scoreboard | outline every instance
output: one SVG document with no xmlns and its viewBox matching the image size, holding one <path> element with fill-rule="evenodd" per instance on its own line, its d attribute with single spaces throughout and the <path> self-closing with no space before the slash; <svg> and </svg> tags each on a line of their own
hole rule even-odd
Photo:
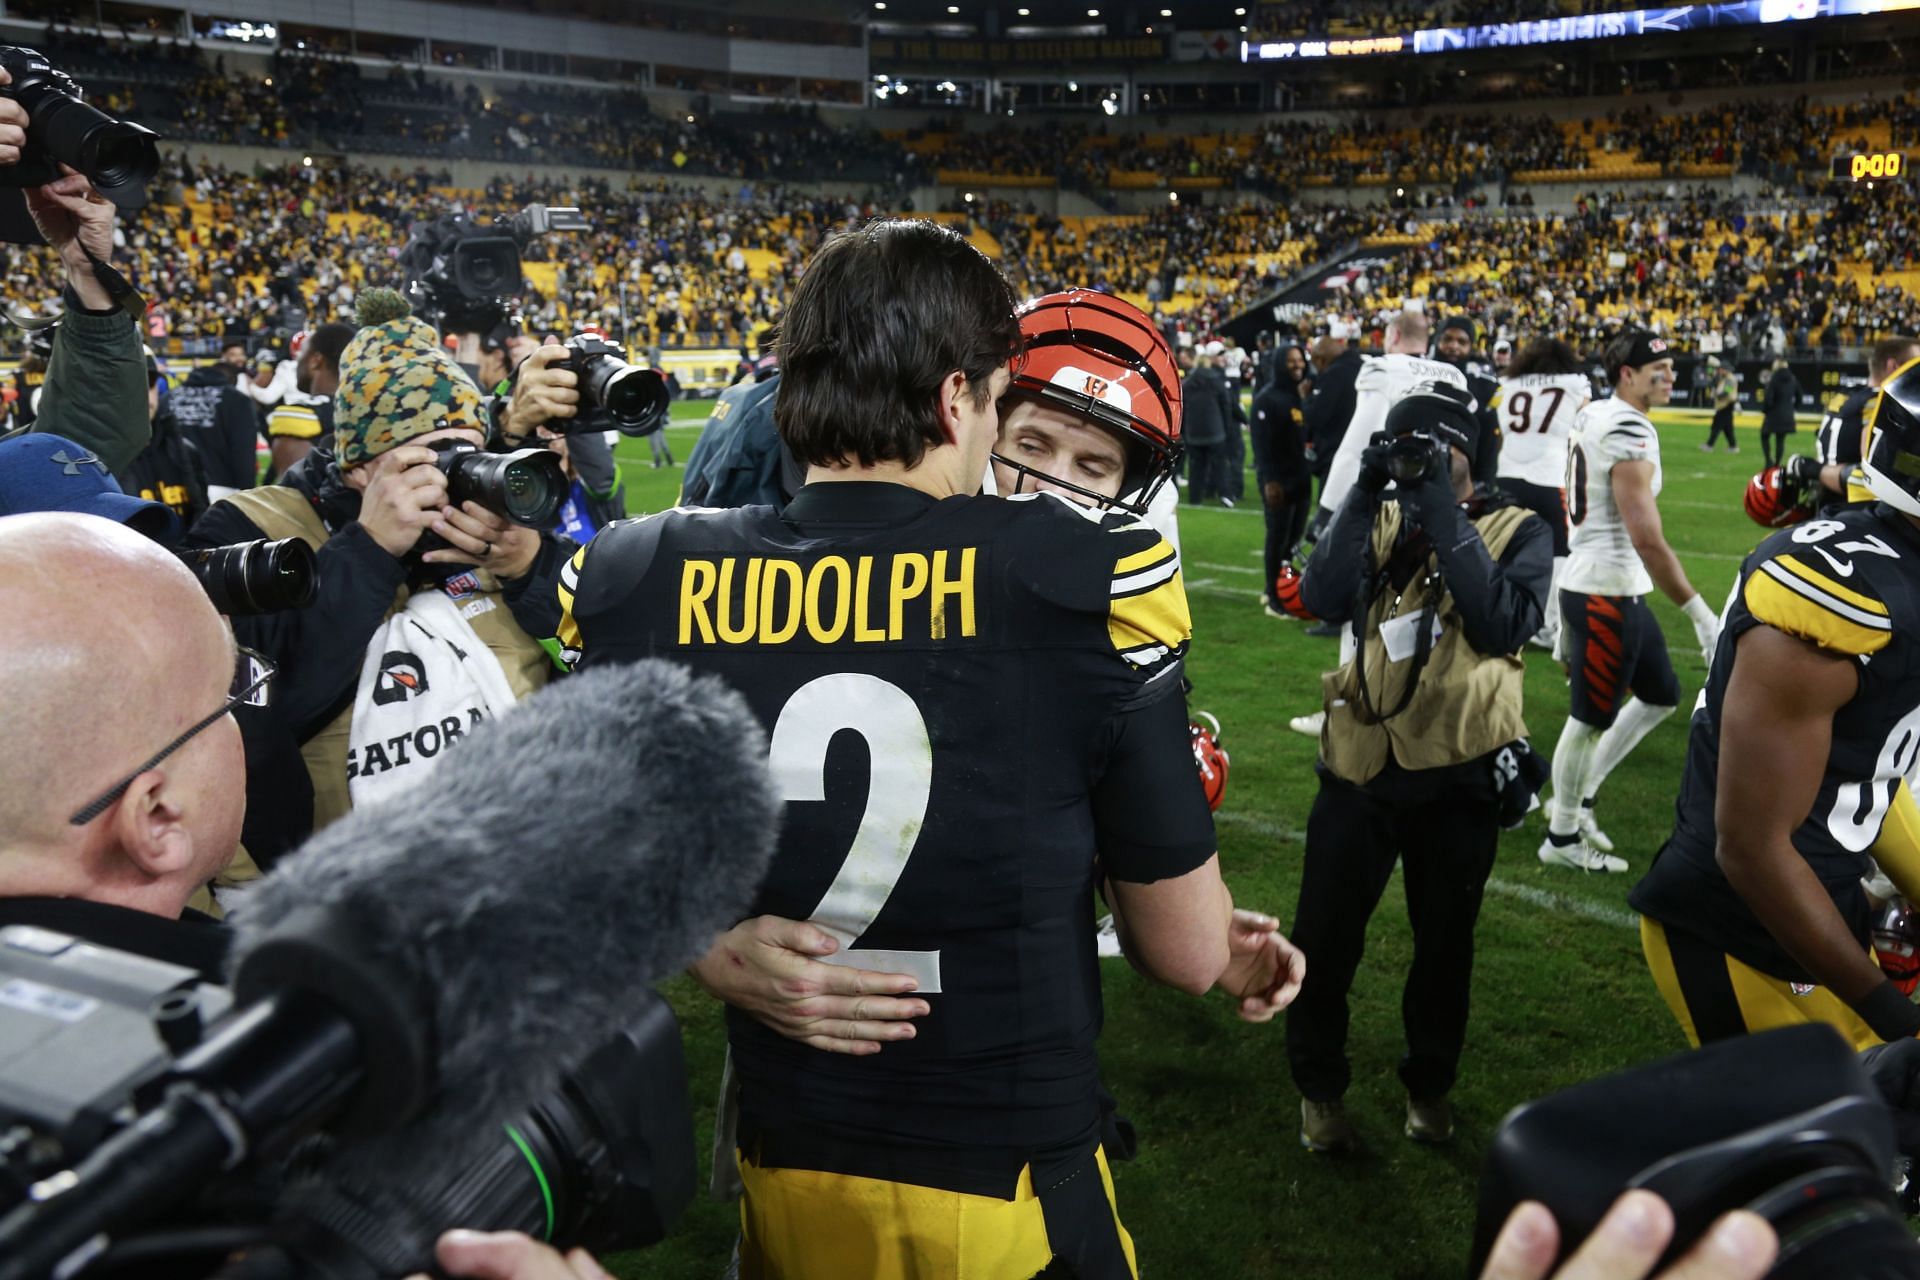
<svg viewBox="0 0 1920 1280">
<path fill-rule="evenodd" d="M 1881 180 L 1898 180 L 1907 177 L 1908 160 L 1904 153 L 1892 151 L 1838 155 L 1833 158 L 1831 172 L 1832 179 L 1857 182 Z"/>
</svg>

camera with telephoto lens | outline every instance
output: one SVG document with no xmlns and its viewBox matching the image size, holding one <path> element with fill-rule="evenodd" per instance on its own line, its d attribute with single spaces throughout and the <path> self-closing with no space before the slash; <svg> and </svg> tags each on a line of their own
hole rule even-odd
<svg viewBox="0 0 1920 1280">
<path fill-rule="evenodd" d="M 0 95 L 16 99 L 29 116 L 26 144 L 16 165 L 0 166 L 0 186 L 36 187 L 59 180 L 63 163 L 87 177 L 98 192 L 128 213 L 146 205 L 146 187 L 159 168 L 158 135 L 143 126 L 112 117 L 87 104 L 78 85 L 33 48 L 0 45 L 0 66 L 10 74 L 11 84 L 0 88 Z"/>
<path fill-rule="evenodd" d="M 551 367 L 573 370 L 578 380 L 580 411 L 573 419 L 551 420 L 546 428 L 569 432 L 612 428 L 631 437 L 644 437 L 658 431 L 667 421 L 671 397 L 661 372 L 628 364 L 620 347 L 594 334 L 579 334 L 565 344 L 570 358 Z"/>
<path fill-rule="evenodd" d="M 1559 1223 L 1561 1260 L 1574 1254 L 1623 1191 L 1638 1187 L 1658 1193 L 1672 1207 L 1676 1228 L 1668 1253 L 1647 1274 L 1658 1274 L 1688 1252 L 1725 1212 L 1745 1208 L 1768 1220 L 1780 1240 L 1772 1280 L 1873 1280 L 1920 1277 L 1920 1251 L 1893 1192 L 1896 1163 L 1894 1119 L 1859 1058 L 1835 1031 L 1821 1023 L 1712 1042 L 1695 1051 L 1580 1085 L 1513 1111 L 1497 1133 L 1483 1171 L 1470 1274 L 1480 1274 L 1506 1216 L 1523 1200 L 1542 1201 Z"/>
<path fill-rule="evenodd" d="M 273 541 L 261 540 L 216 547 L 179 550 L 176 554 L 199 581 L 218 613 L 229 616 L 266 614 L 311 605 L 318 591 L 317 559 L 311 547 L 300 537 Z"/>
<path fill-rule="evenodd" d="M 655 1244 L 694 1197 L 695 1152 L 680 1033 L 670 1007 L 652 992 L 636 991 L 636 1016 L 543 1097 L 513 1118 L 479 1162 L 448 1169 L 438 1184 L 410 1187 L 404 1204 L 328 1170 L 334 1157 L 350 1154 L 355 1138 L 313 1125 L 344 1126 L 356 1085 L 350 1055 L 282 1046 L 314 1024 L 322 1006 L 308 1003 L 278 1019 L 194 970 L 36 928 L 15 925 L 0 931 L 0 1237 L 35 1209 L 34 1187 L 85 1164 L 142 1128 L 151 1134 L 167 1103 L 193 1088 L 210 1090 L 241 1114 L 269 1091 L 302 1100 L 277 1115 L 308 1119 L 246 1132 L 248 1159 L 205 1186 L 187 1209 L 104 1240 L 91 1257 L 70 1259 L 59 1272 L 72 1280 L 198 1274 L 290 1280 L 369 1280 L 433 1270 L 432 1241 L 441 1229 L 519 1230 L 556 1244 L 602 1252 Z M 0 1275 L 14 1275 L 0 1250 Z"/>
<path fill-rule="evenodd" d="M 512 217 L 481 225 L 464 214 L 449 214 L 430 221 L 415 223 L 398 259 L 408 276 L 403 292 L 417 314 L 445 334 L 489 333 L 509 316 L 509 300 L 520 293 L 522 280 L 521 255 L 533 239 L 553 231 L 586 231 L 590 225 L 578 208 L 531 204 Z"/>
<path fill-rule="evenodd" d="M 1392 480 L 1403 487 L 1415 485 L 1436 471 L 1445 476 L 1450 466 L 1448 442 L 1429 430 L 1417 429 L 1394 437 L 1383 431 L 1371 438 L 1370 444 L 1386 446 L 1384 466 Z"/>
<path fill-rule="evenodd" d="M 446 476 L 450 506 L 472 501 L 506 520 L 530 528 L 546 528 L 553 523 L 571 488 L 559 459 L 545 448 L 527 448 L 505 453 L 486 452 L 465 441 L 441 439 L 426 446 L 436 453 L 435 465 Z"/>
</svg>

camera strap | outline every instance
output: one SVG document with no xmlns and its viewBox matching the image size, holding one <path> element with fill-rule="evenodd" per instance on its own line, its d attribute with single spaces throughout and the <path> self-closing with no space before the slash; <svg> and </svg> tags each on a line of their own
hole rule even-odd
<svg viewBox="0 0 1920 1280">
<path fill-rule="evenodd" d="M 146 298 L 121 272 L 83 246 L 82 251 L 90 265 L 95 279 L 106 291 L 115 305 L 133 317 L 136 322 L 143 320 L 149 307 Z"/>
<path fill-rule="evenodd" d="M 1391 710 L 1382 713 L 1375 704 L 1366 676 L 1366 638 L 1362 635 L 1354 661 L 1361 701 L 1370 723 L 1381 724 L 1398 716 L 1410 704 L 1425 666 L 1431 657 L 1433 642 L 1433 623 L 1439 600 L 1436 590 L 1441 582 L 1437 568 L 1429 568 L 1424 578 L 1427 600 L 1418 617 L 1415 646 L 1401 694 Z M 1391 586 L 1390 571 L 1384 568 L 1377 573 L 1368 593 L 1369 602 L 1382 588 Z"/>
</svg>

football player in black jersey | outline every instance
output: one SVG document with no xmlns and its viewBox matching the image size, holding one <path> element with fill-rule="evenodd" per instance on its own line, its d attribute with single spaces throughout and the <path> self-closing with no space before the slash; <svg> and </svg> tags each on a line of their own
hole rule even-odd
<svg viewBox="0 0 1920 1280">
<path fill-rule="evenodd" d="M 1920 887 L 1920 818 L 1906 780 L 1920 752 L 1920 418 L 1920 360 L 1895 373 L 1882 391 L 1862 468 L 1876 500 L 1772 534 L 1746 559 L 1693 724 L 1674 832 L 1629 901 L 1642 915 L 1642 944 L 1658 987 L 1692 1043 L 1807 1021 L 1833 1024 L 1858 1047 L 1920 1033 L 1920 1011 L 1880 972 L 1869 948 L 1869 903 L 1860 881 L 1874 859 L 1909 897 Z"/>
<path fill-rule="evenodd" d="M 1816 435 L 1816 454 L 1787 457 L 1779 483 L 1789 499 L 1824 508 L 1874 500 L 1859 472 L 1871 409 L 1880 389 L 1899 369 L 1920 356 L 1920 338 L 1893 335 L 1875 344 L 1868 361 L 1869 383 L 1855 389 L 1826 413 Z"/>
<path fill-rule="evenodd" d="M 821 1052 L 730 1009 L 729 1038 L 740 1091 L 743 1277 L 956 1274 L 1030 1276 L 1057 1260 L 1084 1278 L 1134 1276 L 1132 1244 L 1118 1223 L 1102 1150 L 1094 1042 L 1101 1020 L 1092 894 L 1105 881 L 1130 960 L 1147 975 L 1197 994 L 1218 984 L 1247 1001 L 1283 1004 L 1296 978 L 1277 935 L 1237 947 L 1179 695 L 1188 620 L 1177 554 L 1133 514 L 1099 515 L 1044 493 L 1004 500 L 977 497 L 1021 338 L 1005 280 L 965 239 L 932 223 L 880 222 L 833 240 L 811 261 L 784 314 L 777 422 L 786 445 L 809 466 L 808 481 L 786 510 L 674 511 L 606 528 L 564 576 L 561 640 L 587 664 L 664 654 L 732 680 L 770 728 L 773 778 L 789 802 L 777 858 L 755 908 L 824 927 L 862 969 L 911 974 L 928 1009 L 910 1038 L 863 1057 Z"/>
</svg>

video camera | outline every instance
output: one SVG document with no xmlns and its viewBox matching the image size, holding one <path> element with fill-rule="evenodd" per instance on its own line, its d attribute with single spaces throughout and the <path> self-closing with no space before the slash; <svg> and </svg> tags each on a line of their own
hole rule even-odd
<svg viewBox="0 0 1920 1280">
<path fill-rule="evenodd" d="M 522 276 L 520 255 L 535 237 L 554 231 L 584 231 L 590 226 L 579 208 L 531 204 L 509 219 L 499 219 L 491 224 L 477 224 L 464 214 L 447 214 L 431 221 L 415 223 L 398 259 L 408 276 L 403 292 L 417 314 L 444 334 L 489 332 L 508 318 L 509 300 L 520 292 Z"/>
<path fill-rule="evenodd" d="M 235 990 L 210 983 L 196 971 L 28 926 L 0 928 L 0 1214 L 0 1279 L 153 1275 L 157 1260 L 208 1274 L 366 1280 L 432 1270 L 432 1236 L 450 1227 L 523 1231 L 562 1246 L 616 1251 L 656 1243 L 694 1195 L 694 1146 L 680 1036 L 672 1012 L 658 996 L 637 991 L 634 1018 L 548 1095 L 507 1124 L 489 1159 L 455 1168 L 397 1201 L 327 1172 L 361 1135 L 389 1129 L 411 1112 L 348 1022 L 318 995 L 262 983 L 243 962 Z M 94 1230 L 80 1254 L 54 1243 L 75 1211 L 110 1215 L 110 1243 Z M 35 1188 L 72 1176 L 94 1189 L 81 1208 L 40 1197 Z M 396 1059 L 425 1058 L 424 1046 L 382 1045 Z M 180 1209 L 152 1206 L 157 1187 Z"/>
<path fill-rule="evenodd" d="M 0 186 L 36 187 L 58 180 L 62 163 L 85 175 L 99 192 L 124 212 L 136 211 L 146 204 L 146 187 L 159 168 L 158 135 L 143 126 L 111 117 L 84 102 L 81 88 L 35 49 L 0 45 L 0 66 L 10 74 L 11 82 L 0 94 L 17 100 L 29 115 L 27 140 L 17 164 L 0 167 Z"/>
<path fill-rule="evenodd" d="M 1626 1188 L 1644 1188 L 1660 1194 L 1674 1210 L 1676 1234 L 1656 1273 L 1687 1253 L 1720 1215 L 1744 1207 L 1769 1220 L 1778 1235 L 1781 1249 L 1769 1275 L 1777 1280 L 1856 1280 L 1920 1276 L 1920 1252 L 1894 1196 L 1895 1138 L 1891 1114 L 1856 1055 L 1833 1030 L 1817 1023 L 1712 1043 L 1698 1050 L 1587 1083 L 1519 1108 L 1507 1117 L 1496 1137 L 1483 1172 L 1471 1272 L 1478 1275 L 1508 1214 L 1523 1199 L 1543 1201 L 1561 1226 L 1561 1258 L 1572 1255 Z"/>
</svg>

